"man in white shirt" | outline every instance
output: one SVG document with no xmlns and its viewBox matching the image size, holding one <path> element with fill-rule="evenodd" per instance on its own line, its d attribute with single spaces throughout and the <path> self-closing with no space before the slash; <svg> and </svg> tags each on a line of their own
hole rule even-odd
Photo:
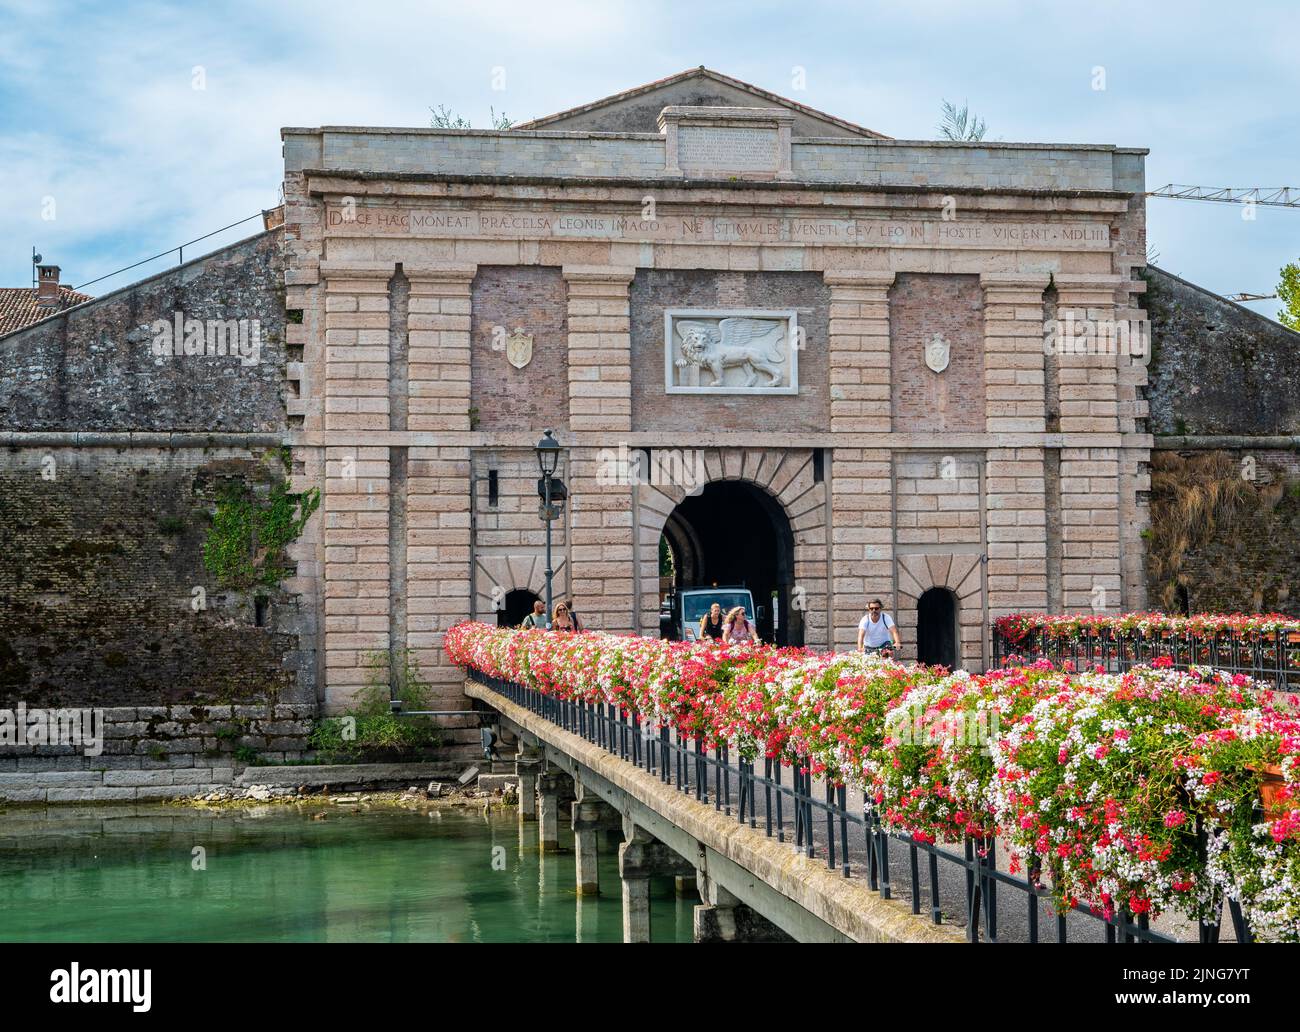
<svg viewBox="0 0 1300 1032">
<path fill-rule="evenodd" d="M 857 646 L 859 651 L 863 651 L 865 645 L 868 650 L 878 650 L 884 647 L 888 649 L 896 649 L 900 647 L 900 638 L 895 624 L 889 615 L 883 612 L 883 603 L 879 598 L 869 601 L 868 610 L 860 622 L 858 630 Z"/>
</svg>

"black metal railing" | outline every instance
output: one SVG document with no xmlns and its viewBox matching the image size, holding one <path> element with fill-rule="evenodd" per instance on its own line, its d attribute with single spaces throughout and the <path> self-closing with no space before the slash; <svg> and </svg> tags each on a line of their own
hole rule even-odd
<svg viewBox="0 0 1300 1032">
<path fill-rule="evenodd" d="M 1069 660 L 1078 668 L 1101 667 L 1105 672 L 1120 673 L 1163 657 L 1169 658 L 1177 669 L 1186 670 L 1192 665 L 1213 667 L 1228 674 L 1243 674 L 1281 690 L 1300 691 L 1300 641 L 1292 641 L 1289 631 L 1244 635 L 1221 631 L 1212 635 L 1170 632 L 1148 635 L 1085 627 L 1076 636 L 1049 635 L 1040 628 L 1015 641 L 1009 638 L 994 625 L 992 636 L 993 666 L 999 666 L 1044 658 L 1056 664 Z"/>
<path fill-rule="evenodd" d="M 679 791 L 781 842 L 789 842 L 810 859 L 823 858 L 828 869 L 862 879 L 884 899 L 894 898 L 896 888 L 905 894 L 915 915 L 925 912 L 933 924 L 960 919 L 968 942 L 1043 941 L 1042 924 L 1054 924 L 1052 938 L 1059 943 L 1081 938 L 1110 942 L 1178 942 L 1173 936 L 1151 929 L 1148 917 L 1121 911 L 1109 918 L 1080 905 L 1059 914 L 1050 889 L 1032 871 L 1028 878 L 998 869 L 996 840 L 967 840 L 960 849 L 919 841 L 904 832 L 886 830 L 869 801 L 850 798 L 846 787 L 823 782 L 819 790 L 812 773 L 763 757 L 761 774 L 754 760 L 734 755 L 728 742 L 709 748 L 703 739 L 644 724 L 638 714 L 613 705 L 558 699 L 523 685 L 469 669 L 467 676 L 518 705 L 674 786 Z M 1229 900 L 1229 911 L 1238 942 L 1254 941 L 1238 905 Z M 1221 925 L 1201 922 L 1197 936 L 1202 943 L 1218 942 Z M 1013 918 L 999 930 L 1000 905 Z M 901 885 L 894 878 L 899 860 L 905 867 Z"/>
</svg>

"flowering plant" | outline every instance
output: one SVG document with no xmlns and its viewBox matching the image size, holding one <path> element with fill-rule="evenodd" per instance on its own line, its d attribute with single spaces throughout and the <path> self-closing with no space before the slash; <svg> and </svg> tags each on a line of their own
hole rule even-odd
<svg viewBox="0 0 1300 1032">
<path fill-rule="evenodd" d="M 1035 873 L 1044 865 L 1051 873 L 1055 892 L 1068 904 L 1082 903 L 1109 917 L 1122 907 L 1133 914 L 1156 913 L 1176 905 L 1192 917 L 1212 917 L 1212 894 L 1197 840 L 1196 818 L 1201 812 L 1189 790 L 1187 751 L 1196 735 L 1217 733 L 1225 714 L 1242 701 L 1240 689 L 1216 673 L 1173 671 L 1167 659 L 1157 669 L 1138 667 L 1122 675 L 1091 675 L 1070 680 L 1043 698 L 992 747 L 998 770 L 992 801 L 1013 853 Z"/>
<path fill-rule="evenodd" d="M 1277 614 L 1202 614 L 1179 616 L 1156 612 L 1134 612 L 1121 614 L 1074 614 L 1012 613 L 997 618 L 994 622 L 995 632 L 1014 645 L 1030 645 L 1035 638 L 1078 640 L 1086 634 L 1102 637 L 1124 635 L 1131 636 L 1158 637 L 1164 634 L 1189 635 L 1212 638 L 1218 635 L 1231 635 L 1249 639 L 1273 636 L 1278 630 L 1288 634 L 1300 634 L 1300 619 Z"/>
<path fill-rule="evenodd" d="M 1239 902 L 1256 936 L 1285 941 L 1300 942 L 1300 724 L 1292 698 L 1264 692 L 1254 703 L 1230 710 L 1226 726 L 1213 733 L 1198 735 L 1185 759 L 1190 791 L 1208 813 L 1208 842 L 1207 877 L 1220 891 Z M 1263 782 L 1280 779 L 1282 784 L 1262 808 L 1257 804 Z"/>
<path fill-rule="evenodd" d="M 1241 902 L 1260 936 L 1300 940 L 1300 719 L 1284 694 L 1260 691 L 1248 678 L 1201 668 L 1177 672 L 1167 656 L 1119 675 L 1054 667 L 1046 661 L 974 675 L 855 654 L 817 654 L 806 650 L 714 642 L 671 642 L 591 632 L 565 635 L 464 623 L 447 631 L 444 648 L 453 661 L 561 698 L 613 706 L 714 746 L 733 742 L 743 757 L 795 765 L 833 784 L 860 787 L 887 827 L 924 841 L 1005 840 L 1014 866 L 1037 881 L 1049 877 L 1059 906 L 1085 905 L 1108 917 L 1119 911 L 1155 915 L 1172 907 L 1194 918 L 1213 918 L 1223 893 Z M 1285 780 L 1280 801 L 1263 821 L 1255 810 L 1260 784 L 1275 765 Z"/>
</svg>

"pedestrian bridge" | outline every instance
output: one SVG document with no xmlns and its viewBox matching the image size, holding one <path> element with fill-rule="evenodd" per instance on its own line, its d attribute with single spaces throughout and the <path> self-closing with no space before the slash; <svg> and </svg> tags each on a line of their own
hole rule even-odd
<svg viewBox="0 0 1300 1032">
<path fill-rule="evenodd" d="M 993 842 L 980 849 L 929 844 L 882 828 L 861 795 L 765 759 L 750 762 L 669 729 L 652 728 L 615 706 L 562 700 L 470 668 L 463 688 L 476 706 L 493 712 L 503 736 L 516 741 L 520 821 L 536 821 L 542 851 L 559 851 L 562 813 L 573 829 L 576 889 L 580 897 L 613 890 L 598 883 L 597 858 L 601 849 L 618 849 L 625 942 L 649 941 L 652 881 L 674 878 L 678 893 L 699 892 L 694 918 L 695 941 L 988 942 L 1090 941 L 1101 942 L 1252 941 L 1235 903 L 1223 928 L 1119 913 L 1108 919 L 1080 907 L 1058 914 L 1048 888 L 1011 872 Z"/>
<path fill-rule="evenodd" d="M 576 891 L 581 895 L 599 893 L 596 856 L 617 834 L 625 942 L 649 941 L 651 879 L 676 878 L 679 891 L 699 891 L 694 923 L 696 941 L 765 941 L 962 942 L 963 931 L 914 914 L 904 902 L 881 897 L 879 867 L 875 879 L 844 876 L 853 862 L 838 829 L 831 829 L 831 838 L 811 836 L 812 806 L 802 779 L 778 785 L 748 770 L 657 731 L 645 738 L 638 723 L 608 708 L 564 703 L 472 671 L 464 686 L 468 696 L 498 713 L 502 729 L 517 737 L 521 820 L 537 820 L 542 851 L 558 851 L 562 803 L 572 800 L 569 818 L 574 834 Z M 862 839 L 861 817 L 854 831 Z"/>
</svg>

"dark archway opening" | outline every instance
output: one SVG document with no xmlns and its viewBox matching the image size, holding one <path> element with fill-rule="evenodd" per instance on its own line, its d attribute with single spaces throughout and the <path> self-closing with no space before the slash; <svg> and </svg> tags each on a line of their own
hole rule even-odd
<svg viewBox="0 0 1300 1032">
<path fill-rule="evenodd" d="M 789 521 L 779 503 L 764 490 L 747 481 L 722 481 L 706 484 L 699 494 L 685 498 L 670 515 L 663 531 L 673 555 L 674 588 L 730 584 L 749 588 L 761 613 L 756 622 L 761 640 L 782 645 L 802 645 L 804 636 L 802 610 L 790 606 L 794 595 L 794 537 Z"/>
<path fill-rule="evenodd" d="M 518 627 L 526 615 L 532 612 L 534 603 L 539 599 L 538 595 L 526 589 L 515 589 L 510 591 L 505 595 L 503 608 L 499 609 L 497 613 L 497 623 L 499 627 Z"/>
<path fill-rule="evenodd" d="M 918 602 L 917 657 L 920 662 L 929 665 L 942 665 L 951 670 L 958 666 L 957 599 L 953 592 L 945 588 L 931 588 L 923 593 Z"/>
</svg>

